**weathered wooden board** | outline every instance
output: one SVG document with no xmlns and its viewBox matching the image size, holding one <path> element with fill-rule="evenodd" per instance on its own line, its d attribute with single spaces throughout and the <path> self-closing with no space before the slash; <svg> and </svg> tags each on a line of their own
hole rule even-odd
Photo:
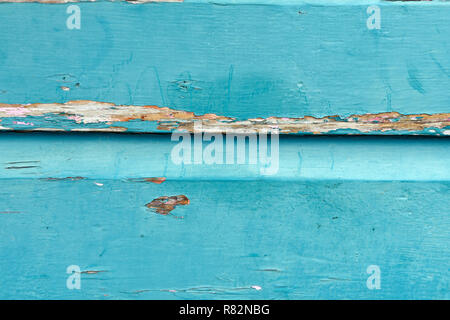
<svg viewBox="0 0 450 320">
<path fill-rule="evenodd" d="M 429 1 L 321 0 L 317 1 L 273 0 L 97 1 L 90 3 L 67 0 L 0 0 L 4 2 L 39 2 L 43 3 L 0 3 L 0 247 L 0 299 L 428 299 L 450 299 L 450 163 L 450 77 L 450 1 Z M 373 267 L 379 268 L 380 287 L 367 283 Z M 79 291 L 67 282 L 74 274 L 82 279 Z M 377 28 L 367 25 L 375 11 L 380 11 Z M 70 26 L 79 7 L 80 28 Z"/>
<path fill-rule="evenodd" d="M 167 181 L 160 184 L 111 180 L 45 181 L 34 179 L 0 179 L 0 224 L 0 298 L 51 299 L 303 299 L 449 299 L 449 200 L 450 183 L 446 182 L 401 182 L 315 181 L 276 182 L 240 181 Z M 182 194 L 189 198 L 191 204 L 177 207 L 168 216 L 155 213 L 144 205 L 161 196 Z M 66 267 L 77 264 L 82 272 L 80 290 L 68 290 Z M 366 268 L 371 265 L 379 265 L 381 272 L 381 290 L 368 290 Z"/>
<path fill-rule="evenodd" d="M 176 166 L 169 159 L 174 142 L 166 135 L 48 134 L 5 133 L 0 136 L 0 149 L 4 150 L 0 175 L 0 246 L 0 298 L 192 299 L 243 298 L 251 299 L 350 298 L 397 298 L 420 299 L 449 298 L 449 190 L 450 172 L 448 164 L 450 140 L 442 138 L 286 137 L 280 139 L 280 171 L 264 183 L 257 167 L 249 165 L 192 165 Z M 376 264 L 382 269 L 382 289 L 373 291 L 366 287 L 366 267 Z M 81 269 L 81 290 L 69 290 L 66 286 L 66 267 L 77 264 Z M 164 197 L 172 197 L 172 206 L 163 203 Z"/>
<path fill-rule="evenodd" d="M 0 150 L 3 150 L 0 165 L 0 179 L 30 178 L 48 180 L 79 177 L 90 179 L 140 179 L 158 177 L 174 180 L 278 180 L 284 181 L 309 179 L 318 180 L 439 181 L 450 181 L 450 139 L 445 138 L 397 137 L 281 137 L 279 143 L 278 158 L 269 159 L 267 164 L 261 161 L 251 165 L 247 154 L 244 164 L 238 164 L 235 156 L 231 164 L 226 162 L 227 149 L 223 140 L 223 164 L 195 163 L 193 153 L 191 163 L 176 163 L 173 155 L 174 147 L 180 143 L 165 135 L 145 135 L 85 133 L 81 134 L 3 133 L 0 137 Z M 275 169 L 272 174 L 260 174 L 265 166 Z M 201 147 L 204 154 L 211 142 L 204 142 Z M 189 146 L 194 149 L 193 138 Z M 250 143 L 246 140 L 246 150 Z M 262 199 L 265 194 L 258 194 Z"/>
<path fill-rule="evenodd" d="M 190 130 L 194 121 L 203 121 L 205 130 L 214 131 L 277 128 L 283 133 L 348 134 L 421 134 L 446 135 L 450 133 L 450 43 L 449 2 L 329 1 L 261 1 L 186 1 L 182 3 L 150 3 L 138 5 L 120 2 L 77 3 L 80 10 L 80 29 L 69 29 L 66 25 L 68 5 L 30 4 L 5 3 L 0 6 L 0 64 L 0 128 L 4 130 L 95 130 L 141 132 L 164 132 L 176 130 Z M 368 29 L 367 22 L 371 15 L 367 9 L 371 4 L 380 9 L 380 29 Z"/>
<path fill-rule="evenodd" d="M 256 167 L 249 165 L 193 165 L 175 166 L 169 159 L 173 143 L 167 135 L 146 135 L 83 133 L 2 133 L 0 137 L 2 166 L 0 172 L 0 298 L 7 299 L 80 299 L 302 299 L 306 298 L 335 299 L 349 298 L 360 299 L 449 299 L 449 213 L 450 199 L 449 140 L 444 138 L 356 137 L 281 137 L 280 142 L 280 171 L 265 182 Z M 366 268 L 376 264 L 381 270 L 381 290 L 368 290 Z M 81 290 L 68 290 L 66 268 L 72 265 L 80 266 Z"/>
</svg>

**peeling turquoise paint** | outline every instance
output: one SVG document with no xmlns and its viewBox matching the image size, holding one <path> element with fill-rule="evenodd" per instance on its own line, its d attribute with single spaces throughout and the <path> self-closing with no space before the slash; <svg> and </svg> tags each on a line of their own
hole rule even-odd
<svg viewBox="0 0 450 320">
<path fill-rule="evenodd" d="M 160 126 L 161 121 L 150 121 L 136 120 L 109 122 L 85 123 L 70 118 L 69 116 L 56 114 L 48 114 L 41 116 L 11 117 L 2 118 L 1 125 L 8 130 L 33 131 L 59 130 L 64 131 L 91 130 L 106 129 L 110 131 L 117 129 L 118 132 L 139 133 L 170 133 L 175 130 L 166 129 Z M 372 130 L 368 132 L 364 132 L 356 129 L 339 129 L 326 131 L 326 134 L 331 135 L 395 135 L 399 136 L 403 135 L 448 136 L 450 131 L 450 125 L 442 128 L 431 126 L 422 130 L 398 130 L 394 129 L 388 130 Z M 292 134 L 301 135 L 316 135 L 317 133 L 313 131 L 300 131 Z M 171 122 L 166 120 L 161 122 L 166 123 Z M 181 133 L 186 130 L 180 129 Z M 393 122 L 398 121 L 394 119 Z"/>
<path fill-rule="evenodd" d="M 279 136 L 279 169 L 272 175 L 261 175 L 262 164 L 175 164 L 170 154 L 177 143 L 167 134 L 30 133 L 0 132 L 0 299 L 449 299 L 450 223 L 450 138 L 438 137 L 406 137 L 402 135 L 449 135 L 450 126 L 429 126 L 423 130 L 403 129 L 363 132 L 347 128 L 328 131 L 331 136 Z M 345 1 L 243 0 L 187 0 L 183 3 L 153 3 L 137 5 L 121 2 L 77 3 L 82 13 L 81 31 L 66 29 L 66 4 L 0 4 L 0 104 L 59 103 L 76 100 L 93 100 L 125 105 L 153 105 L 202 114 L 211 113 L 235 118 L 324 116 L 345 121 L 348 115 L 389 112 L 420 114 L 450 113 L 449 2 L 398 2 L 354 0 Z M 47 113 L 41 116 L 25 116 L 14 108 L 10 116 L 0 118 L 2 130 L 54 129 L 63 131 L 120 128 L 130 132 L 171 132 L 154 122 L 138 120 L 83 123 L 77 114 Z M 153 201 L 166 198 L 186 200 L 164 215 L 145 206 Z M 367 6 L 375 4 L 382 8 L 381 30 L 367 30 Z M 381 268 L 381 289 L 371 291 L 367 286 L 367 268 L 373 264 Z M 70 290 L 66 284 L 70 264 L 81 267 L 81 290 Z M 395 136 L 350 136 L 362 134 Z"/>
<path fill-rule="evenodd" d="M 290 117 L 362 114 L 393 111 L 405 114 L 449 112 L 450 92 L 448 43 L 450 2 L 407 3 L 381 2 L 382 30 L 367 30 L 367 5 L 360 2 L 347 6 L 317 5 L 304 3 L 268 6 L 260 5 L 237 5 L 223 6 L 203 3 L 156 3 L 139 5 L 102 2 L 78 4 L 82 12 L 82 30 L 67 30 L 65 5 L 21 4 L 1 4 L 0 64 L 0 103 L 48 103 L 82 99 L 125 104 L 167 106 L 174 109 L 192 111 L 198 114 L 213 113 L 242 119 L 273 116 Z M 69 91 L 62 90 L 61 86 L 69 87 Z"/>
</svg>

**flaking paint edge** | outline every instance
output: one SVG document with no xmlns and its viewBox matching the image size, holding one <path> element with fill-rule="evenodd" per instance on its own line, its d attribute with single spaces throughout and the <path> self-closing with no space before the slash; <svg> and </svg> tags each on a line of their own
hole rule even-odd
<svg viewBox="0 0 450 320">
<path fill-rule="evenodd" d="M 424 114 L 403 114 L 395 112 L 356 114 L 345 117 L 334 115 L 320 117 L 306 116 L 297 118 L 283 117 L 254 118 L 241 120 L 233 117 L 210 114 L 197 115 L 193 112 L 149 105 L 140 106 L 128 105 L 117 105 L 110 103 L 85 100 L 62 103 L 10 104 L 0 104 L 0 130 L 43 131 L 134 132 L 187 132 L 194 133 L 199 127 L 201 132 L 246 134 L 260 132 L 275 131 L 284 134 L 361 134 L 450 135 L 450 113 Z M 138 121 L 137 127 L 127 127 L 131 121 Z M 155 124 L 157 129 L 150 129 L 147 124 Z M 201 123 L 201 126 L 194 128 L 194 123 Z"/>
</svg>

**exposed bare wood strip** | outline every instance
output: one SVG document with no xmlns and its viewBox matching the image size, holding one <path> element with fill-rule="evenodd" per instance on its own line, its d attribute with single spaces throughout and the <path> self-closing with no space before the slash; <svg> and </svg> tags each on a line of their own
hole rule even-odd
<svg viewBox="0 0 450 320">
<path fill-rule="evenodd" d="M 72 101 L 62 104 L 57 103 L 45 104 L 0 104 L 0 130 L 8 130 L 17 129 L 17 126 L 6 124 L 6 119 L 12 120 L 20 118 L 24 118 L 30 125 L 19 129 L 46 131 L 60 130 L 71 131 L 134 132 L 127 128 L 127 123 L 134 120 L 158 124 L 157 130 L 165 132 L 170 131 L 179 131 L 194 132 L 194 124 L 201 123 L 195 130 L 219 133 L 231 132 L 236 133 L 247 133 L 276 130 L 283 134 L 325 134 L 334 133 L 338 130 L 348 130 L 364 134 L 386 133 L 421 134 L 420 133 L 450 135 L 450 113 L 428 114 L 401 114 L 397 112 L 391 112 L 372 114 L 353 115 L 346 117 L 332 115 L 319 118 L 308 116 L 298 118 L 278 117 L 258 118 L 241 120 L 231 117 L 209 114 L 197 115 L 192 112 L 172 109 L 166 107 L 148 106 L 116 105 L 111 103 L 88 101 Z M 35 121 L 40 118 L 52 118 L 51 121 Z M 102 123 L 105 127 L 99 128 L 94 126 Z M 58 124 L 58 120 L 65 121 L 65 125 Z"/>
</svg>

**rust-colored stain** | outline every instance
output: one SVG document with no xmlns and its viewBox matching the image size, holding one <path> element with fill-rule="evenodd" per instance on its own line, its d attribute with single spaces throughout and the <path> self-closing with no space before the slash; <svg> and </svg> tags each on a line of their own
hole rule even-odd
<svg viewBox="0 0 450 320">
<path fill-rule="evenodd" d="M 160 184 L 164 182 L 167 179 L 164 177 L 156 177 L 152 178 L 145 178 L 143 179 L 147 182 L 151 182 L 156 184 Z"/>
<path fill-rule="evenodd" d="M 179 205 L 188 205 L 190 202 L 188 198 L 184 195 L 178 195 L 176 196 L 163 196 L 155 199 L 149 203 L 146 204 L 146 207 L 152 209 L 156 212 L 163 215 L 167 215 Z"/>
<path fill-rule="evenodd" d="M 55 178 L 49 177 L 51 178 L 46 178 L 43 180 L 52 181 L 77 181 L 87 179 L 84 177 L 76 176 L 78 177 L 69 177 L 59 178 Z"/>
<path fill-rule="evenodd" d="M 165 177 L 151 177 L 149 178 L 145 178 L 129 179 L 127 180 L 134 182 L 149 182 L 157 184 L 160 184 L 167 180 L 166 179 Z"/>
<path fill-rule="evenodd" d="M 241 120 L 231 117 L 212 114 L 197 115 L 192 112 L 149 105 L 145 106 L 117 105 L 111 103 L 84 101 L 72 101 L 61 104 L 57 103 L 43 104 L 0 104 L 0 122 L 2 118 L 39 117 L 53 115 L 65 120 L 69 119 L 75 122 L 74 128 L 66 129 L 73 131 L 123 132 L 128 130 L 125 125 L 116 124 L 136 120 L 154 122 L 158 123 L 158 130 L 165 131 L 230 133 L 242 133 L 240 134 L 275 131 L 281 134 L 294 134 L 298 133 L 325 134 L 339 130 L 354 130 L 355 134 L 361 133 L 392 132 L 412 133 L 417 134 L 426 130 L 430 133 L 437 130 L 443 130 L 441 134 L 450 136 L 450 113 L 426 114 L 402 114 L 395 112 L 356 114 L 345 117 L 332 115 L 319 118 L 310 116 L 296 118 L 288 117 L 272 117 Z M 55 127 L 34 127 L 26 130 L 38 130 L 43 131 L 66 130 Z M 89 124 L 103 123 L 108 126 L 104 128 L 89 128 Z M 15 128 L 0 126 L 1 130 L 10 130 Z M 76 124 L 88 125 L 87 127 L 77 128 Z M 194 128 L 195 124 L 201 125 Z"/>
</svg>

